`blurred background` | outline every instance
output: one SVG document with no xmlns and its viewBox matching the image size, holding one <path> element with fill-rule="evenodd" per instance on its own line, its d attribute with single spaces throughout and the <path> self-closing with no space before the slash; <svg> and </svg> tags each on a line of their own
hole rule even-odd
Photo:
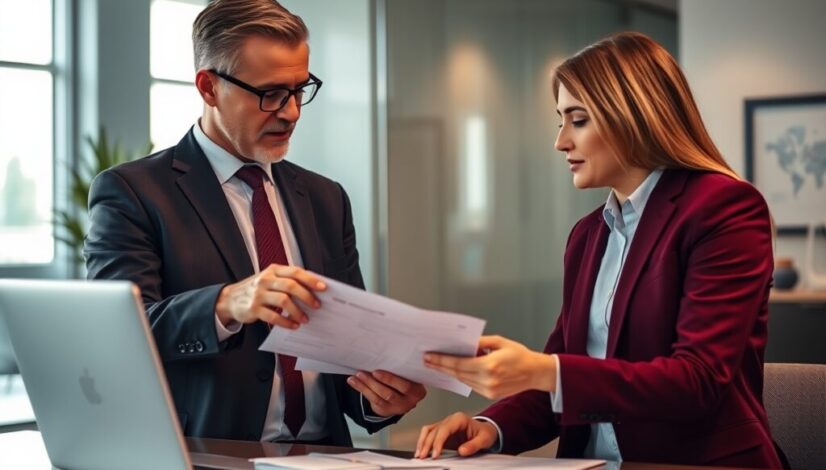
<svg viewBox="0 0 826 470">
<path fill-rule="evenodd" d="M 505 335 L 540 350 L 557 317 L 561 299 L 562 256 L 567 236 L 575 221 L 605 201 L 606 190 L 576 191 L 561 154 L 553 149 L 558 122 L 549 79 L 555 65 L 585 46 L 617 31 L 636 30 L 652 36 L 675 56 L 684 69 L 710 133 L 735 170 L 746 175 L 746 99 L 826 94 L 826 55 L 823 51 L 826 3 L 816 0 L 311 0 L 281 0 L 286 7 L 303 18 L 310 30 L 311 71 L 324 81 L 324 89 L 304 111 L 287 158 L 341 182 L 352 199 L 362 269 L 369 289 L 425 308 L 461 312 L 487 319 L 487 333 Z M 201 113 L 201 101 L 192 84 L 191 24 L 206 0 L 0 0 L 0 277 L 84 277 L 76 243 L 85 226 L 85 207 L 77 192 L 105 162 L 144 155 L 150 142 L 156 151 L 176 144 Z M 821 336 L 826 327 L 826 296 L 813 289 L 801 266 L 826 267 L 826 242 L 821 238 L 809 253 L 800 230 L 779 234 L 775 256 L 789 259 L 799 278 L 790 290 L 774 296 L 768 359 L 789 362 L 826 362 Z M 476 412 L 488 403 L 477 395 L 465 398 L 436 390 L 398 425 L 373 437 L 356 430 L 356 445 L 411 448 L 421 426 L 458 410 Z M 32 427 L 33 416 L 0 324 L 0 430 Z M 821 222 L 826 221 L 825 197 L 819 202 Z M 826 192 L 812 183 L 815 200 Z"/>
</svg>

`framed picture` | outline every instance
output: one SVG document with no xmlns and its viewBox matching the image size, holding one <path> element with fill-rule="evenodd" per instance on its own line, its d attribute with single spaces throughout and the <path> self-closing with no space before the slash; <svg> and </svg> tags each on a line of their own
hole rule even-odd
<svg viewBox="0 0 826 470">
<path fill-rule="evenodd" d="M 756 185 L 767 201 L 778 228 L 778 234 L 804 234 L 809 223 L 826 224 L 826 94 L 810 95 L 749 99 L 745 99 L 745 176 Z"/>
</svg>

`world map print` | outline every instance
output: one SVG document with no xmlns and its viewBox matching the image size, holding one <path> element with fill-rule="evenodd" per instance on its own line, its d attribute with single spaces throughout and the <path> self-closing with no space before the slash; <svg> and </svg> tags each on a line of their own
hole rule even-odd
<svg viewBox="0 0 826 470">
<path fill-rule="evenodd" d="M 784 133 L 773 142 L 765 143 L 765 150 L 776 156 L 776 162 L 780 169 L 789 176 L 792 187 L 792 193 L 795 199 L 806 184 L 814 184 L 818 190 L 823 189 L 826 176 L 826 140 L 814 138 L 810 135 L 807 142 L 807 127 L 801 125 L 789 126 Z"/>
</svg>

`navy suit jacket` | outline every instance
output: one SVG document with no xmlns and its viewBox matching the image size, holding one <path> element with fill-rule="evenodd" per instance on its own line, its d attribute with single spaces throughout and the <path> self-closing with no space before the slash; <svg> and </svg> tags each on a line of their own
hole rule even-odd
<svg viewBox="0 0 826 470">
<path fill-rule="evenodd" d="M 771 222 L 765 201 L 753 186 L 716 173 L 667 169 L 651 194 L 626 259 L 613 303 L 606 360 L 587 357 L 586 349 L 590 304 L 609 232 L 602 216 L 602 206 L 579 221 L 571 231 L 564 258 L 563 305 L 558 321 L 547 342 L 544 352 L 559 354 L 564 412 L 555 416 L 547 392 L 527 391 L 500 401 L 483 412 L 502 428 L 504 452 L 517 453 L 537 447 L 560 435 L 558 454 L 563 457 L 581 457 L 590 436 L 590 423 L 612 422 L 623 459 L 630 461 L 704 465 L 780 467 L 762 402 L 764 348 L 767 340 L 768 298 L 773 271 Z"/>
<path fill-rule="evenodd" d="M 219 344 L 215 327 L 215 303 L 222 287 L 252 275 L 254 270 L 239 229 L 215 173 L 190 131 L 177 145 L 144 158 L 112 168 L 98 175 L 91 186 L 89 201 L 91 223 L 84 249 L 89 279 L 128 279 L 139 286 L 183 429 L 186 436 L 259 441 L 270 400 L 275 363 L 274 354 L 256 350 L 269 332 L 262 321 L 244 326 L 240 332 Z M 299 245 L 305 268 L 363 289 L 348 195 L 339 184 L 284 160 L 272 166 L 273 176 L 282 196 Z M 360 394 L 346 385 L 344 376 L 322 375 L 321 382 L 326 398 L 329 444 L 352 445 L 343 412 L 372 433 L 400 418 L 396 417 L 376 424 L 364 421 Z M 372 412 L 366 401 L 364 411 Z"/>
</svg>

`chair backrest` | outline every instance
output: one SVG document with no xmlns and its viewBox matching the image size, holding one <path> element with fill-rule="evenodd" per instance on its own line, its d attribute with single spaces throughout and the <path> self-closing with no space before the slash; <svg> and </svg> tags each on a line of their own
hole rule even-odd
<svg viewBox="0 0 826 470">
<path fill-rule="evenodd" d="M 804 364 L 766 363 L 764 369 L 764 394 L 763 398 L 773 438 L 784 452 L 792 469 L 826 469 L 826 364 Z"/>
</svg>

